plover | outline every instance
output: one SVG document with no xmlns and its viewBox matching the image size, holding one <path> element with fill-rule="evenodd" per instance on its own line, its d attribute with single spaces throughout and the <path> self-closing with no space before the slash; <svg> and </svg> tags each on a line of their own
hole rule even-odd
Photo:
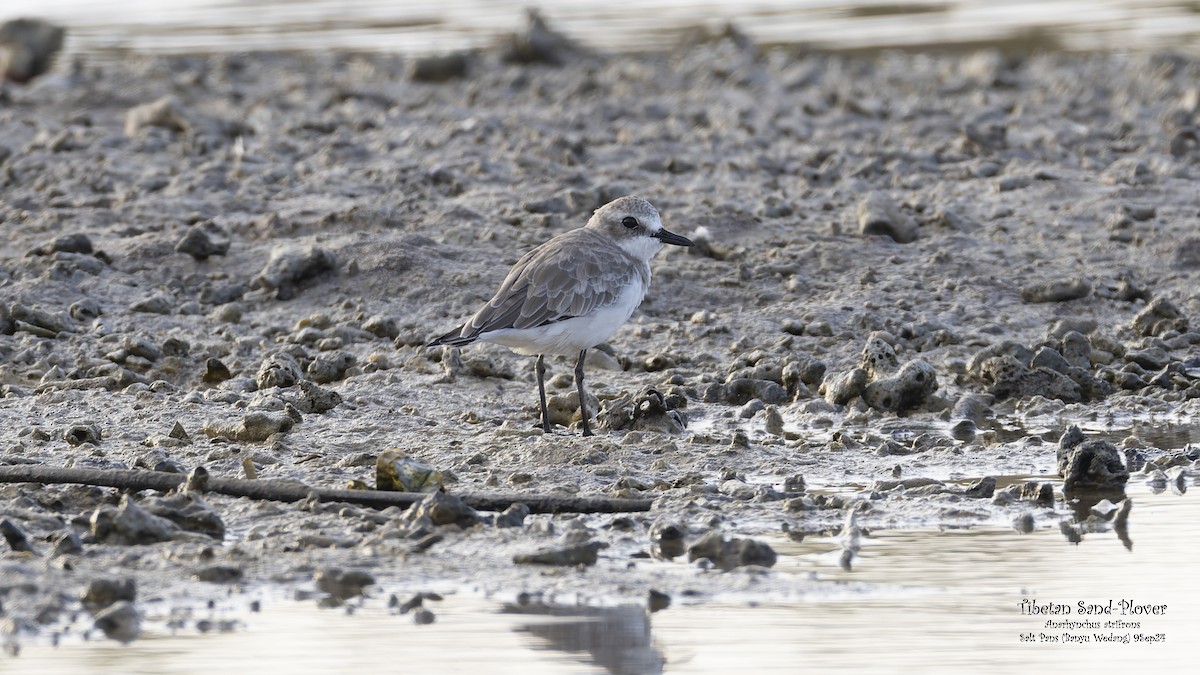
<svg viewBox="0 0 1200 675">
<path fill-rule="evenodd" d="M 544 356 L 549 355 L 577 356 L 574 374 L 579 398 L 583 436 L 591 436 L 584 386 L 583 367 L 587 350 L 608 339 L 625 323 L 644 299 L 651 279 L 649 260 L 666 244 L 692 246 L 692 241 L 663 229 L 658 211 L 646 200 L 633 195 L 616 199 L 596 210 L 585 226 L 558 235 L 526 254 L 515 264 L 492 299 L 462 325 L 431 341 L 426 347 L 444 345 L 459 347 L 478 341 L 497 343 L 523 355 L 536 355 L 536 372 L 543 431 L 551 432 L 544 385 Z"/>
</svg>

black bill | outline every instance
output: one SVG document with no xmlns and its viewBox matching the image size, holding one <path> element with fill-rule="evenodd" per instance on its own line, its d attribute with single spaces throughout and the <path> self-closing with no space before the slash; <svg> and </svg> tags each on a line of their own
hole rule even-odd
<svg viewBox="0 0 1200 675">
<path fill-rule="evenodd" d="M 693 242 L 686 238 L 663 229 L 661 229 L 652 235 L 664 243 L 683 246 L 692 246 Z"/>
</svg>

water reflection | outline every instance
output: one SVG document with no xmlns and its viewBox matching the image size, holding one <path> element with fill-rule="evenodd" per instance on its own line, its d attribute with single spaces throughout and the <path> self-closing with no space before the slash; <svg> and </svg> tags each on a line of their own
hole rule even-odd
<svg viewBox="0 0 1200 675">
<path fill-rule="evenodd" d="M 663 673 L 664 658 L 652 644 L 649 612 L 642 606 L 593 607 L 583 606 L 554 606 L 537 599 L 518 604 L 505 604 L 502 613 L 550 618 L 546 620 L 518 624 L 514 630 L 528 634 L 534 638 L 539 648 L 557 650 L 573 654 L 586 654 L 586 659 L 615 675 L 630 675 Z"/>
</svg>

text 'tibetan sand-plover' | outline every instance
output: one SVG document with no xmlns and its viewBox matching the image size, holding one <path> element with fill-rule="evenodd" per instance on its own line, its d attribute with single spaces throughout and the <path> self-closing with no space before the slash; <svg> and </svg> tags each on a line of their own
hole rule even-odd
<svg viewBox="0 0 1200 675">
<path fill-rule="evenodd" d="M 506 346 L 520 354 L 537 355 L 536 370 L 543 430 L 551 432 L 544 385 L 544 355 L 577 356 L 574 374 L 579 397 L 583 436 L 592 436 L 583 382 L 583 367 L 587 350 L 608 339 L 625 323 L 644 299 L 651 279 L 649 260 L 666 244 L 692 246 L 692 241 L 663 229 L 659 213 L 647 200 L 627 195 L 598 208 L 585 226 L 560 234 L 526 254 L 515 264 L 492 299 L 467 322 L 430 342 L 427 346 L 446 345 L 460 347 L 480 340 Z"/>
</svg>

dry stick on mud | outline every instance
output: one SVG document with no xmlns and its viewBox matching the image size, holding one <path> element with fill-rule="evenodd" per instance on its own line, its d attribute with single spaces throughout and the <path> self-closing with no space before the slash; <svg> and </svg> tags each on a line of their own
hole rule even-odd
<svg viewBox="0 0 1200 675">
<path fill-rule="evenodd" d="M 210 477 L 205 490 L 225 495 L 286 502 L 300 501 L 314 495 L 320 502 L 344 502 L 380 508 L 391 506 L 406 507 L 425 498 L 428 494 L 369 490 L 353 490 L 313 488 L 298 481 L 280 480 L 250 480 Z M 116 488 L 135 491 L 149 489 L 163 491 L 175 489 L 187 480 L 185 475 L 153 471 L 64 468 L 41 465 L 0 466 L 0 483 L 17 483 L 26 482 L 46 484 L 69 483 Z M 547 495 L 453 493 L 473 509 L 488 511 L 500 511 L 515 503 L 526 504 L 532 513 L 607 513 L 649 511 L 652 500 L 597 497 L 558 497 Z"/>
</svg>

